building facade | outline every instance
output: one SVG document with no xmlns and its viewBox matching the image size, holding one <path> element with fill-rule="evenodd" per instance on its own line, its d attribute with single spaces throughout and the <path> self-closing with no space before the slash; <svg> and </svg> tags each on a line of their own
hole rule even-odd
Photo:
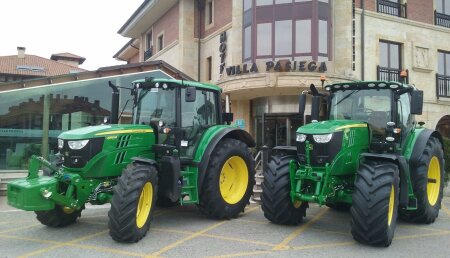
<svg viewBox="0 0 450 258">
<path fill-rule="evenodd" d="M 197 80 L 217 84 L 231 100 L 231 110 L 234 114 L 235 123 L 247 130 L 255 137 L 259 146 L 266 144 L 270 146 L 294 144 L 295 131 L 298 126 L 308 121 L 309 116 L 298 117 L 298 95 L 312 84 L 321 87 L 321 76 L 326 84 L 345 81 L 364 80 L 387 80 L 398 81 L 405 80 L 424 91 L 424 113 L 418 119 L 425 122 L 427 127 L 437 128 L 450 138 L 450 43 L 450 0 L 237 0 L 146 0 L 119 30 L 120 35 L 131 39 L 114 57 L 130 63 L 163 60 Z M 400 76 L 403 70 L 407 73 L 406 79 Z"/>
</svg>

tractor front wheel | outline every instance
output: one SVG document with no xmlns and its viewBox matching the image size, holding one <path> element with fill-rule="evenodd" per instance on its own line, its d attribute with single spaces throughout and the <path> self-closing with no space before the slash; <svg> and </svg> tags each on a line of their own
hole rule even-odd
<svg viewBox="0 0 450 258">
<path fill-rule="evenodd" d="M 444 162 L 442 145 L 438 139 L 432 136 L 428 141 L 422 155 L 419 159 L 416 166 L 411 168 L 411 175 L 414 193 L 417 198 L 417 210 L 412 211 L 400 210 L 400 218 L 406 221 L 428 224 L 434 222 L 438 216 L 441 205 L 441 201 L 443 196 L 444 178 Z"/>
<path fill-rule="evenodd" d="M 77 218 L 81 216 L 81 210 L 74 210 L 69 208 L 56 205 L 53 210 L 41 211 L 35 211 L 37 220 L 41 222 L 44 225 L 51 227 L 63 227 L 67 226 L 76 222 Z"/>
<path fill-rule="evenodd" d="M 157 171 L 155 167 L 147 164 L 134 163 L 129 165 L 123 172 L 119 179 L 117 184 L 113 189 L 113 197 L 111 201 L 111 208 L 108 213 L 110 234 L 113 239 L 119 242 L 136 242 L 143 238 L 149 229 L 155 205 L 157 189 Z"/>
<path fill-rule="evenodd" d="M 255 181 L 254 161 L 248 149 L 248 147 L 244 142 L 234 139 L 228 138 L 221 141 L 215 148 L 211 155 L 210 161 L 206 170 L 206 174 L 200 195 L 200 201 L 199 205 L 200 211 L 209 217 L 217 219 L 225 219 L 236 218 L 240 213 L 244 211 L 245 206 L 249 203 Z"/>
<path fill-rule="evenodd" d="M 354 239 L 364 244 L 379 246 L 389 246 L 393 238 L 398 215 L 399 187 L 399 171 L 397 165 L 391 162 L 381 161 L 369 161 L 362 162 L 359 168 L 355 182 L 355 188 L 352 196 L 351 219 L 351 231 Z"/>
<path fill-rule="evenodd" d="M 289 173 L 289 164 L 291 160 L 295 160 L 297 156 L 291 155 L 287 155 L 283 156 L 272 156 L 267 167 L 267 171 L 264 171 L 264 180 L 262 186 L 263 193 L 262 194 L 262 209 L 266 218 L 272 222 L 277 224 L 292 225 L 296 225 L 302 222 L 303 219 L 306 215 L 306 209 L 309 207 L 307 202 L 303 202 L 297 201 L 293 203 L 290 196 L 291 187 Z"/>
</svg>

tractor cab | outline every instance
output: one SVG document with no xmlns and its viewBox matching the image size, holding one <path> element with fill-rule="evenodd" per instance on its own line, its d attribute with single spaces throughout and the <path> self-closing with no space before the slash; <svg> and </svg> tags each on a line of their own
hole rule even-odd
<svg viewBox="0 0 450 258">
<path fill-rule="evenodd" d="M 134 100 L 133 113 L 133 124 L 139 124 L 150 125 L 155 133 L 156 143 L 153 147 L 156 153 L 165 154 L 174 150 L 180 150 L 179 156 L 191 160 L 204 132 L 210 127 L 224 123 L 221 114 L 220 88 L 214 85 L 209 85 L 192 82 L 185 82 L 163 79 L 146 79 L 133 82 L 133 89 Z"/>
<path fill-rule="evenodd" d="M 369 129 L 370 137 L 369 151 L 379 153 L 388 152 L 393 153 L 400 149 L 404 144 L 409 131 L 414 128 L 415 122 L 415 114 L 422 114 L 423 92 L 418 90 L 412 86 L 396 82 L 375 81 L 373 82 L 368 82 L 362 82 L 342 83 L 325 86 L 325 90 L 329 92 L 329 95 L 320 93 L 315 89 L 310 91 L 313 96 L 313 102 L 312 111 L 318 113 L 311 116 L 318 120 L 320 110 L 317 106 L 322 102 L 319 100 L 325 97 L 327 105 L 327 119 L 332 121 L 343 120 L 353 121 L 354 125 L 347 126 L 356 126 L 362 123 L 366 123 Z M 319 99 L 314 102 L 314 98 Z"/>
</svg>

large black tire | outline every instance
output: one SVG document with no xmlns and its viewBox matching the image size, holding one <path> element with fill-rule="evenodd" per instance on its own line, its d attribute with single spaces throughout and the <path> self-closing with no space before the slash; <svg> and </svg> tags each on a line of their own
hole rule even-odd
<svg viewBox="0 0 450 258">
<path fill-rule="evenodd" d="M 296 155 L 281 155 L 279 156 L 272 156 L 268 164 L 267 169 L 264 173 L 264 180 L 262 184 L 262 209 L 266 218 L 272 222 L 277 224 L 292 225 L 296 225 L 302 222 L 303 219 L 306 215 L 306 209 L 309 207 L 307 202 L 299 202 L 294 205 L 291 200 L 290 193 L 291 187 L 289 173 L 289 162 L 296 159 Z"/>
<path fill-rule="evenodd" d="M 43 211 L 35 211 L 37 220 L 41 222 L 44 225 L 51 227 L 63 227 L 67 226 L 76 222 L 77 218 L 81 216 L 81 210 L 77 210 L 63 209 L 63 207 L 58 205 L 57 204 L 53 210 Z"/>
<path fill-rule="evenodd" d="M 400 218 L 406 221 L 420 223 L 433 223 L 438 216 L 441 205 L 441 201 L 443 197 L 444 177 L 444 170 L 445 164 L 442 145 L 438 139 L 434 137 L 430 137 L 422 154 L 418 161 L 416 166 L 410 168 L 414 194 L 416 195 L 418 205 L 417 210 L 413 211 L 400 210 Z M 435 182 L 428 182 L 430 177 Z M 429 187 L 430 189 L 430 199 L 428 193 Z"/>
<path fill-rule="evenodd" d="M 150 165 L 138 163 L 132 163 L 125 169 L 119 179 L 117 184 L 113 189 L 113 196 L 111 202 L 111 208 L 108 213 L 110 234 L 113 239 L 120 242 L 136 242 L 143 238 L 149 229 L 153 214 L 156 198 L 158 180 L 156 167 Z"/>
<path fill-rule="evenodd" d="M 391 162 L 383 161 L 370 161 L 369 160 L 360 164 L 355 183 L 355 188 L 352 196 L 351 219 L 351 232 L 355 240 L 364 244 L 387 247 L 391 244 L 394 234 L 398 215 L 399 189 L 399 171 L 397 165 Z"/>
<path fill-rule="evenodd" d="M 228 138 L 219 142 L 213 151 L 207 168 L 205 177 L 200 194 L 199 208 L 202 213 L 209 217 L 217 219 L 227 219 L 236 218 L 244 209 L 248 204 L 253 191 L 253 186 L 255 183 L 255 176 L 254 161 L 250 153 L 247 145 L 243 142 L 235 139 Z"/>
</svg>

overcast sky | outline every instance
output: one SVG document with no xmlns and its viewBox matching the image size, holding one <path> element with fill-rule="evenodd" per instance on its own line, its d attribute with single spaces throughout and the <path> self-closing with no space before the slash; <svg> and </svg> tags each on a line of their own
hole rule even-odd
<svg viewBox="0 0 450 258">
<path fill-rule="evenodd" d="M 17 46 L 26 47 L 26 53 L 48 58 L 55 53 L 68 52 L 87 58 L 81 67 L 90 70 L 94 70 L 100 67 L 123 64 L 111 57 L 130 39 L 121 36 L 117 32 L 144 0 L 1 0 L 0 5 L 0 56 L 13 55 L 17 54 Z"/>
</svg>

